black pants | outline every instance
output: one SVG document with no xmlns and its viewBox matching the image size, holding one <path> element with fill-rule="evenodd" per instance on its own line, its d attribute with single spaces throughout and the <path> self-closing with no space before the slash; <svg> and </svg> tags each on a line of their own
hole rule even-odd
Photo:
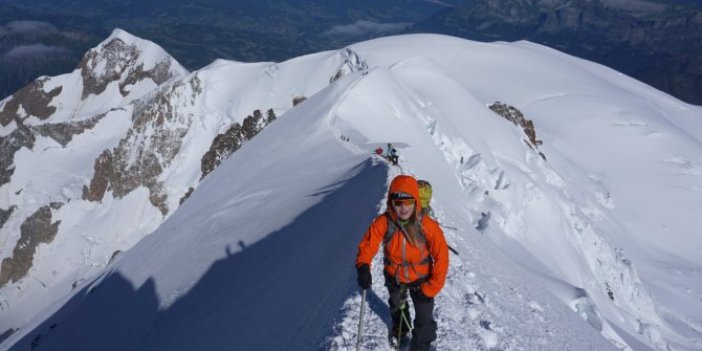
<svg viewBox="0 0 702 351">
<path fill-rule="evenodd" d="M 409 330 L 409 326 L 403 322 L 411 320 L 407 299 L 408 291 L 414 305 L 415 317 L 413 323 L 412 338 L 410 347 L 410 351 L 426 351 L 430 349 L 431 344 L 437 337 L 437 324 L 433 317 L 434 301 L 434 297 L 427 300 L 420 296 L 419 284 L 410 284 L 406 285 L 402 288 L 396 284 L 395 279 L 385 273 L 386 284 L 390 297 L 388 301 L 393 324 L 392 333 L 396 336 L 402 322 L 401 331 L 403 335 Z M 401 319 L 400 310 L 399 306 L 403 303 L 406 305 L 403 311 L 405 315 L 405 320 Z"/>
</svg>

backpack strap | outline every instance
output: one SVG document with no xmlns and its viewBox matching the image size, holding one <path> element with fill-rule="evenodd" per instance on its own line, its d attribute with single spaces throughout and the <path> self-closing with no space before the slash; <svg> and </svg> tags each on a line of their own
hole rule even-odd
<svg viewBox="0 0 702 351">
<path fill-rule="evenodd" d="M 387 220 L 387 227 L 386 232 L 383 239 L 383 243 L 384 245 L 390 242 L 390 241 L 396 232 L 400 231 L 404 233 L 404 229 L 401 228 L 399 224 L 394 221 L 388 212 L 384 212 Z M 423 218 L 423 213 L 419 212 L 418 218 L 420 238 L 425 244 L 427 240 L 424 232 L 422 224 Z"/>
<path fill-rule="evenodd" d="M 388 244 L 396 232 L 400 229 L 399 227 L 391 217 L 387 211 L 385 214 L 387 221 L 387 227 L 386 232 L 383 239 L 383 243 L 384 245 Z"/>
<path fill-rule="evenodd" d="M 392 262 L 387 255 L 387 250 L 386 246 L 392 239 L 396 233 L 401 232 L 405 235 L 407 235 L 404 229 L 390 217 L 389 213 L 385 213 L 387 220 L 387 229 L 383 239 L 384 265 L 393 265 L 397 266 L 395 277 L 395 283 L 401 286 L 399 276 L 404 268 L 408 277 L 408 269 L 415 269 L 414 264 L 404 261 L 404 251 L 407 244 L 407 239 L 403 237 L 403 262 Z M 421 248 L 423 260 L 417 263 L 419 265 L 433 265 L 433 260 L 429 254 L 426 245 L 427 240 L 421 225 L 422 218 L 420 214 L 419 219 L 419 232 L 424 245 Z M 428 276 L 420 276 L 417 282 L 420 284 L 428 279 Z"/>
</svg>

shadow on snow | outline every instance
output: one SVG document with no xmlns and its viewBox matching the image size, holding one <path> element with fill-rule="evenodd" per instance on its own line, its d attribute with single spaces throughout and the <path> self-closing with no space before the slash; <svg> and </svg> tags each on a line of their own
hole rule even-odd
<svg viewBox="0 0 702 351">
<path fill-rule="evenodd" d="M 287 226 L 250 245 L 238 244 L 243 250 L 232 254 L 229 247 L 223 248 L 228 257 L 215 261 L 193 288 L 173 303 L 168 309 L 160 310 L 154 280 L 150 279 L 136 290 L 128 280 L 118 272 L 109 273 L 97 287 L 83 289 L 52 316 L 13 346 L 12 350 L 309 350 L 322 349 L 345 300 L 357 292 L 353 262 L 358 242 L 371 220 L 377 213 L 377 206 L 386 189 L 387 166 L 372 166 L 368 160 L 350 171 L 346 180 L 321 190 L 326 195 L 320 203 L 310 208 Z M 369 303 L 372 309 L 381 310 L 384 303 L 377 298 Z M 188 260 L 187 253 L 173 253 L 183 255 L 182 260 Z M 237 237 L 236 228 L 232 228 L 232 237 Z"/>
</svg>

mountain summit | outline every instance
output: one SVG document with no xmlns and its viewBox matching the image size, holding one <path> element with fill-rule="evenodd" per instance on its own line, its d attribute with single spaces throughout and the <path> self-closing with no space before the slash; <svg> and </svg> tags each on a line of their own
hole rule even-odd
<svg viewBox="0 0 702 351">
<path fill-rule="evenodd" d="M 0 188 L 1 229 L 2 255 L 12 277 L 0 288 L 5 349 L 143 350 L 243 349 L 248 350 L 354 350 L 360 305 L 353 264 L 357 244 L 371 219 L 384 210 L 386 185 L 396 174 L 410 174 L 434 184 L 433 208 L 449 242 L 461 254 L 452 256 L 446 286 L 437 297 L 438 349 L 701 350 L 702 295 L 699 226 L 702 131 L 701 110 L 609 69 L 530 42 L 483 43 L 436 35 L 408 35 L 378 39 L 276 63 L 246 63 L 218 60 L 203 69 L 147 84 L 98 73 L 88 75 L 103 92 L 85 96 L 114 105 L 82 103 L 80 108 L 100 115 L 81 115 L 92 124 L 62 141 L 34 132 L 40 121 L 69 121 L 56 111 L 71 109 L 58 98 L 53 80 L 82 75 L 48 78 L 37 90 L 48 112 L 42 120 L 22 106 L 3 127 L 3 145 L 12 145 L 16 129 L 34 138 L 13 151 L 8 181 Z M 362 343 L 366 349 L 387 350 L 387 295 L 381 277 L 382 258 L 377 256 Z M 103 55 L 104 45 L 86 54 L 85 65 L 96 72 L 152 72 L 127 75 L 155 77 L 158 70 L 122 49 Z M 391 166 L 371 152 L 390 143 L 400 152 L 399 166 Z M 12 96 L 0 103 L 3 112 L 18 97 Z M 70 89 L 72 97 L 83 99 L 83 89 Z M 28 262 L 23 274 L 15 274 L 19 262 Z"/>
</svg>

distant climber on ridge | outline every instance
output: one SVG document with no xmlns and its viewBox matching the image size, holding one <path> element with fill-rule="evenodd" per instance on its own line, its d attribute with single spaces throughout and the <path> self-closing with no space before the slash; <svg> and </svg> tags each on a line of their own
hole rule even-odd
<svg viewBox="0 0 702 351">
<path fill-rule="evenodd" d="M 389 159 L 393 165 L 397 165 L 399 160 L 399 157 L 395 148 L 392 148 L 390 151 L 389 155 Z"/>
</svg>

